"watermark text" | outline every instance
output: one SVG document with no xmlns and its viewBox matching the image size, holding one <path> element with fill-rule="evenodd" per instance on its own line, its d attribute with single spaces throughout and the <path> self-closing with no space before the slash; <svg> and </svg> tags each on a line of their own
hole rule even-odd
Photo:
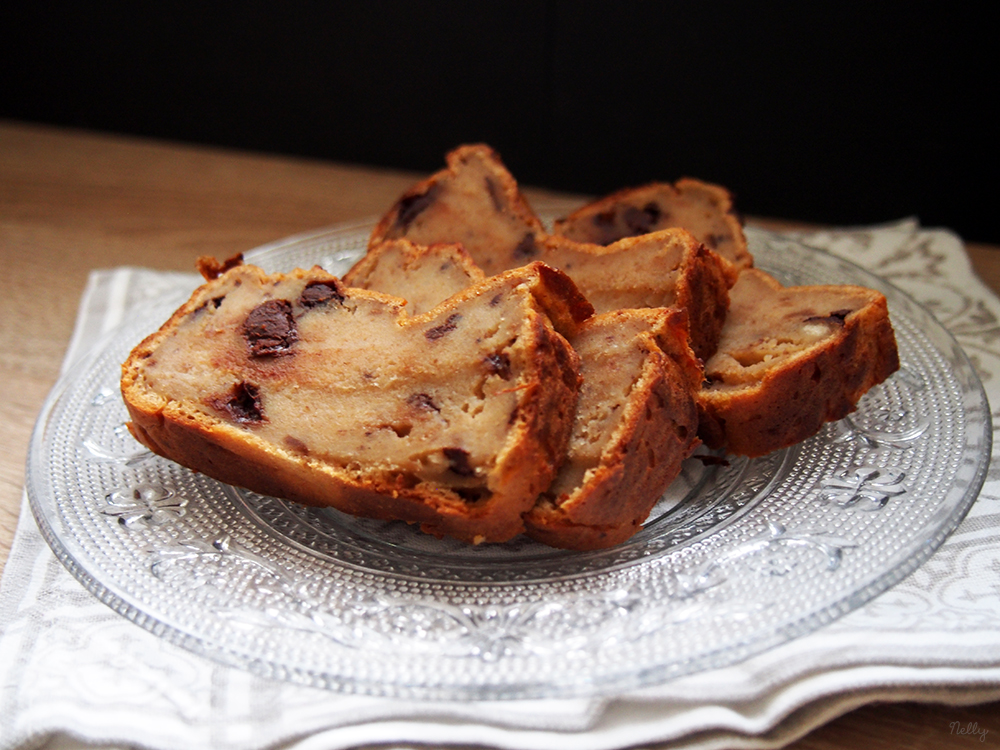
<svg viewBox="0 0 1000 750">
<path fill-rule="evenodd" d="M 949 724 L 951 734 L 960 735 L 968 735 L 978 737 L 980 742 L 985 742 L 985 738 L 989 730 L 987 729 L 980 729 L 977 722 L 968 722 L 964 725 L 958 721 L 954 721 Z"/>
</svg>

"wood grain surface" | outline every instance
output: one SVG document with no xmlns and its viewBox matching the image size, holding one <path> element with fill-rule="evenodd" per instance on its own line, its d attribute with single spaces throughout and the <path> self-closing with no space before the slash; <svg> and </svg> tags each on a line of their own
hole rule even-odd
<svg viewBox="0 0 1000 750">
<path fill-rule="evenodd" d="M 89 270 L 129 264 L 165 270 L 191 271 L 198 255 L 228 256 L 289 235 L 346 221 L 379 215 L 420 175 L 347 165 L 220 150 L 0 121 L 0 260 L 7 275 L 6 290 L 0 297 L 0 441 L 0 566 L 6 561 L 19 513 L 27 448 L 36 416 L 57 377 Z M 827 750 L 831 748 L 971 748 L 1000 745 L 1000 703 L 955 707 L 935 704 L 889 703 L 865 706 L 831 722 L 790 746 L 802 750 Z M 1000 292 L 1000 247 L 971 244 L 968 248 L 978 273 L 991 288 Z M 528 189 L 529 200 L 569 197 Z M 790 221 L 756 220 L 761 225 L 802 228 Z"/>
</svg>

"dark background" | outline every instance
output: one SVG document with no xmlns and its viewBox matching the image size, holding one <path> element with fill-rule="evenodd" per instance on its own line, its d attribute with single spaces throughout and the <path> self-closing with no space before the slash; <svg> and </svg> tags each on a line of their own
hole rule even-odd
<svg viewBox="0 0 1000 750">
<path fill-rule="evenodd" d="M 0 117 L 430 172 L 441 167 L 445 151 L 463 142 L 490 142 L 522 184 L 597 194 L 630 185 L 688 175 L 724 184 L 734 191 L 743 213 L 838 224 L 878 222 L 916 215 L 926 225 L 950 226 L 968 239 L 1000 243 L 993 188 L 998 165 L 994 120 L 985 113 L 998 97 L 996 41 L 991 20 L 941 5 L 901 4 L 595 2 L 409 2 L 335 2 L 161 4 L 5 3 L 0 11 Z"/>
</svg>

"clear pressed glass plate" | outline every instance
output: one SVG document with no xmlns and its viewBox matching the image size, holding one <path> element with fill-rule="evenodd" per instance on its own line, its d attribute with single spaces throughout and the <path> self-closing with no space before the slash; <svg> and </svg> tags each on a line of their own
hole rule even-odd
<svg viewBox="0 0 1000 750">
<path fill-rule="evenodd" d="M 606 551 L 579 553 L 554 550 L 520 537 L 507 544 L 472 547 L 423 535 L 405 524 L 355 519 L 331 510 L 310 509 L 221 484 L 144 451 L 123 428 L 127 416 L 117 390 L 121 363 L 137 342 L 166 319 L 181 299 L 170 299 L 141 312 L 56 387 L 39 420 L 27 467 L 31 507 L 55 555 L 100 599 L 147 630 L 198 653 L 269 676 L 350 692 L 436 699 L 558 697 L 611 693 L 661 682 L 675 676 L 730 664 L 781 642 L 801 636 L 855 608 L 903 578 L 929 557 L 964 516 L 982 485 L 990 453 L 990 415 L 982 388 L 960 346 L 931 316 L 905 294 L 845 261 L 778 235 L 748 232 L 757 264 L 789 284 L 852 283 L 878 288 L 887 295 L 901 353 L 902 370 L 864 397 L 856 413 L 793 448 L 758 459 L 689 460 L 642 530 L 627 543 Z M 342 274 L 363 251 L 370 226 L 358 225 L 291 239 L 248 254 L 248 260 L 273 271 L 317 264 Z"/>
</svg>

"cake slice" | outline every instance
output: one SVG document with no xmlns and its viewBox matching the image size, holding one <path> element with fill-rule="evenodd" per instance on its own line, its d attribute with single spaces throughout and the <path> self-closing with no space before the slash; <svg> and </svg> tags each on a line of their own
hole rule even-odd
<svg viewBox="0 0 1000 750">
<path fill-rule="evenodd" d="M 445 156 L 448 167 L 413 186 L 396 202 L 375 227 L 370 238 L 369 248 L 389 239 L 405 238 L 417 244 L 460 243 L 487 276 L 534 261 L 533 249 L 537 235 L 543 232 L 542 224 L 521 193 L 515 180 L 492 148 L 482 144 L 460 146 Z"/>
<path fill-rule="evenodd" d="M 684 313 L 674 308 L 614 311 L 593 317 L 570 340 L 580 357 L 582 385 L 566 461 L 549 489 L 544 492 L 526 518 L 528 536 L 551 546 L 580 550 L 601 549 L 623 542 L 637 532 L 664 491 L 680 472 L 682 463 L 700 443 L 696 437 L 698 415 L 694 395 L 701 381 L 701 367 L 687 345 Z"/>
<path fill-rule="evenodd" d="M 473 261 L 461 245 L 440 243 L 427 246 L 415 244 L 405 239 L 385 241 L 374 246 L 344 275 L 343 280 L 348 286 L 378 291 L 406 299 L 408 312 L 413 315 L 425 312 L 448 298 L 485 279 L 484 273 Z"/>
<path fill-rule="evenodd" d="M 562 463 L 574 417 L 579 384 L 578 357 L 559 331 L 572 336 L 592 310 L 565 276 L 539 263 L 479 283 L 423 315 L 407 316 L 401 299 L 348 287 L 319 268 L 269 275 L 254 266 L 237 265 L 205 284 L 157 331 L 135 348 L 123 366 L 122 391 L 134 437 L 156 453 L 227 483 L 308 504 L 333 507 L 355 515 L 420 524 L 423 531 L 473 542 L 503 542 L 524 530 L 522 518 Z"/>
<path fill-rule="evenodd" d="M 660 182 L 619 191 L 591 203 L 555 222 L 553 233 L 576 241 L 607 245 L 626 237 L 636 236 L 671 227 L 681 227 L 691 232 L 696 238 L 740 270 L 753 266 L 753 259 L 748 249 L 741 222 L 735 213 L 730 193 L 723 187 L 684 177 L 673 185 Z"/>
<path fill-rule="evenodd" d="M 730 292 L 730 307 L 716 354 L 705 363 L 705 383 L 698 396 L 700 412 L 699 435 L 707 446 L 746 456 L 758 456 L 795 444 L 817 433 L 825 422 L 839 420 L 854 410 L 863 394 L 899 369 L 898 353 L 885 298 L 878 291 L 856 286 L 817 286 L 783 287 L 776 279 L 757 269 L 745 270 Z"/>
</svg>

